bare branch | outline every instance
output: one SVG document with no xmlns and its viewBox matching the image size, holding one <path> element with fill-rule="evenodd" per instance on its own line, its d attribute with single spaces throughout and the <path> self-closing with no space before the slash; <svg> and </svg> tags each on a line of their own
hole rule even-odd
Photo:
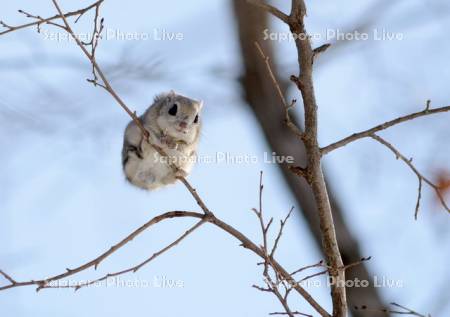
<svg viewBox="0 0 450 317">
<path fill-rule="evenodd" d="M 277 236 L 274 243 L 273 247 L 269 256 L 271 258 L 273 258 L 277 248 L 283 232 L 284 227 L 287 221 L 291 215 L 293 210 L 294 210 L 294 207 L 291 207 L 291 208 L 284 220 L 280 220 L 280 228 Z"/>
<path fill-rule="evenodd" d="M 183 217 L 190 217 L 201 218 L 204 216 L 198 213 L 185 211 L 170 211 L 153 218 L 130 234 L 118 243 L 114 245 L 101 255 L 90 261 L 73 269 L 67 268 L 65 272 L 45 279 L 34 280 L 22 282 L 18 282 L 11 278 L 12 277 L 6 278 L 12 283 L 2 287 L 0 287 L 0 291 L 15 287 L 37 285 L 39 289 L 46 288 L 41 286 L 47 285 L 51 282 L 58 281 L 86 270 L 92 267 L 97 270 L 98 265 L 118 250 L 126 245 L 143 232 L 152 226 L 164 220 L 169 219 Z M 0 271 L 3 276 L 8 276 L 4 272 Z"/>
<path fill-rule="evenodd" d="M 190 183 L 183 177 L 178 177 L 179 180 L 183 183 L 190 193 L 194 198 L 199 206 L 203 211 L 206 214 L 212 214 L 212 213 L 206 205 L 198 194 L 196 189 L 192 187 Z"/>
<path fill-rule="evenodd" d="M 327 273 L 330 268 L 329 266 L 324 264 L 322 260 L 317 263 L 312 265 L 311 265 L 303 267 L 291 273 L 292 276 L 299 273 L 311 268 L 322 267 L 326 268 L 327 269 L 307 276 L 299 280 L 297 283 L 301 283 L 305 281 L 314 277 L 322 275 Z M 340 267 L 339 270 L 343 270 L 344 271 L 348 269 L 361 264 L 362 263 L 371 259 L 371 257 L 365 257 L 353 263 Z"/>
<path fill-rule="evenodd" d="M 318 107 L 315 95 L 313 79 L 313 75 L 314 51 L 309 37 L 305 27 L 305 23 L 304 19 L 307 13 L 306 5 L 304 0 L 291 0 L 291 11 L 288 24 L 291 32 L 295 37 L 299 72 L 298 76 L 291 75 L 291 79 L 296 85 L 302 96 L 305 117 L 304 126 L 304 132 L 302 140 L 305 146 L 307 157 L 307 169 L 312 181 L 309 182 L 312 190 L 317 208 L 322 238 L 322 243 L 323 251 L 330 266 L 329 273 L 334 279 L 335 283 L 331 284 L 331 294 L 333 305 L 333 316 L 346 316 L 347 312 L 347 302 L 345 285 L 345 271 L 338 269 L 343 266 L 342 259 L 337 240 L 336 231 L 332 214 L 331 206 L 321 164 L 321 153 L 318 141 L 318 115 L 317 111 Z"/>
<path fill-rule="evenodd" d="M 106 90 L 107 92 L 107 90 L 106 86 L 100 83 L 95 79 L 87 79 L 87 82 L 92 83 L 95 87 L 98 86 Z"/>
<path fill-rule="evenodd" d="M 400 308 L 401 310 L 394 309 L 388 308 L 383 308 L 379 309 L 367 307 L 366 305 L 359 306 L 355 306 L 354 309 L 357 310 L 361 310 L 369 312 L 379 312 L 387 314 L 409 315 L 413 316 L 424 317 L 431 317 L 431 315 L 426 316 L 408 308 L 399 304 L 393 302 L 389 304 L 397 308 Z"/>
<path fill-rule="evenodd" d="M 323 250 L 331 267 L 329 274 L 335 278 L 336 283 L 331 286 L 334 316 L 345 316 L 347 309 L 346 291 L 344 286 L 345 278 L 344 270 L 339 270 L 343 265 L 342 258 L 338 246 L 330 202 L 321 165 L 321 152 L 318 143 L 318 126 L 317 107 L 312 76 L 313 71 L 314 53 L 310 40 L 305 28 L 304 18 L 307 13 L 306 6 L 304 0 L 291 0 L 291 13 L 287 19 L 282 19 L 289 27 L 292 34 L 295 35 L 295 42 L 297 50 L 299 69 L 299 77 L 292 75 L 290 80 L 294 81 L 302 95 L 305 117 L 305 132 L 301 133 L 290 126 L 297 134 L 303 142 L 306 150 L 308 165 L 308 173 L 314 181 L 310 182 L 311 187 L 317 207 L 319 216 Z M 270 76 L 276 87 L 277 83 L 272 73 L 268 59 L 263 52 L 261 48 L 257 46 L 258 50 L 265 61 Z M 286 111 L 289 109 L 283 96 L 278 88 L 277 89 Z M 287 122 L 289 118 L 287 113 Z M 271 11 L 263 7 L 266 10 Z"/>
<path fill-rule="evenodd" d="M 259 285 L 252 285 L 252 287 L 260 291 L 265 292 L 272 292 L 272 290 L 270 288 L 258 286 Z"/>
<path fill-rule="evenodd" d="M 291 274 L 287 276 L 280 271 L 279 270 L 273 257 L 282 235 L 284 227 L 293 210 L 293 206 L 290 210 L 285 219 L 280 221 L 280 227 L 272 249 L 269 255 L 268 246 L 268 240 L 267 236 L 270 225 L 272 224 L 273 219 L 272 217 L 266 225 L 265 223 L 263 213 L 263 191 L 264 187 L 263 182 L 263 171 L 260 172 L 259 189 L 259 205 L 258 209 L 254 208 L 252 210 L 258 218 L 262 235 L 263 244 L 260 248 L 264 262 L 258 264 L 264 264 L 263 275 L 267 287 L 262 287 L 255 285 L 252 286 L 260 291 L 273 293 L 279 301 L 285 310 L 285 314 L 291 317 L 294 317 L 294 313 L 290 308 L 288 302 L 288 297 L 293 287 L 301 285 L 295 282 Z M 279 291 L 278 287 L 281 283 L 285 288 L 284 295 Z M 284 280 L 289 281 L 293 281 L 294 283 L 288 287 L 282 282 Z M 271 276 L 270 269 L 273 269 L 275 276 L 275 281 Z"/>
<path fill-rule="evenodd" d="M 380 131 L 401 123 L 421 117 L 450 111 L 450 106 L 435 108 L 430 110 L 430 104 L 428 100 L 426 108 L 422 111 L 417 112 L 397 118 L 393 120 L 385 122 L 370 129 L 355 133 L 341 140 L 324 147 L 320 149 L 323 156 L 324 155 L 334 150 L 344 146 L 354 141 L 364 138 L 369 137 L 376 132 Z"/>
<path fill-rule="evenodd" d="M 35 19 L 41 23 L 36 24 L 37 28 L 37 32 L 40 33 L 41 29 L 41 24 L 45 23 L 45 24 L 57 26 L 57 27 L 65 29 L 63 28 L 65 27 L 57 23 L 51 21 L 43 22 L 44 19 L 40 16 L 38 15 L 34 15 L 24 11 L 25 10 L 18 10 L 19 13 L 23 14 L 28 18 L 30 18 Z"/>
<path fill-rule="evenodd" d="M 309 317 L 314 317 L 311 315 L 307 314 L 296 311 L 290 313 L 293 315 L 297 315 Z M 270 313 L 269 315 L 290 315 L 286 312 L 272 312 L 274 313 Z"/>
<path fill-rule="evenodd" d="M 324 261 L 322 260 L 318 262 L 318 263 L 306 266 L 299 269 L 291 273 L 292 276 L 296 274 L 311 268 L 322 267 L 326 267 L 326 265 L 324 265 Z"/>
<path fill-rule="evenodd" d="M 419 172 L 412 162 L 412 158 L 408 159 L 402 154 L 390 143 L 376 134 L 373 134 L 369 136 L 392 151 L 395 155 L 397 159 L 401 159 L 414 173 L 417 177 L 419 182 L 418 192 L 418 196 L 415 211 L 415 219 L 417 219 L 418 213 L 420 207 L 420 203 L 422 188 L 422 182 L 424 182 L 430 186 L 434 190 L 438 197 L 442 205 L 446 211 L 450 213 L 450 210 L 441 192 L 439 187 Z"/>
<path fill-rule="evenodd" d="M 371 260 L 372 257 L 370 256 L 362 258 L 360 260 L 346 265 L 341 268 L 341 269 L 346 270 L 358 265 L 362 264 L 364 262 Z"/>
<path fill-rule="evenodd" d="M 202 219 L 184 233 L 178 238 L 174 241 L 163 248 L 142 262 L 130 268 L 119 271 L 113 273 L 109 273 L 99 278 L 82 283 L 74 285 L 62 285 L 64 286 L 47 284 L 41 285 L 37 288 L 37 291 L 44 288 L 73 288 L 77 290 L 84 287 L 98 283 L 112 277 L 123 275 L 131 272 L 135 273 L 141 268 L 159 256 L 172 248 L 178 244 L 189 235 L 205 223 L 205 219 Z"/>
<path fill-rule="evenodd" d="M 293 132 L 296 135 L 303 140 L 304 134 L 294 123 L 291 119 L 289 114 L 289 110 L 294 107 L 296 103 L 295 99 L 288 105 L 283 93 L 270 65 L 270 60 L 268 56 L 264 52 L 258 42 L 254 42 L 257 49 L 265 63 L 270 77 L 276 89 L 278 95 L 281 101 L 285 111 L 285 123 Z"/>
<path fill-rule="evenodd" d="M 48 22 L 62 18 L 62 13 L 48 18 L 43 19 L 38 16 L 34 16 L 20 9 L 19 12 L 24 14 L 28 17 L 36 18 L 38 21 L 33 22 L 17 26 L 10 26 L 0 20 L 0 25 L 8 29 L 7 30 L 0 32 L 0 36 L 11 32 L 30 27 L 35 26 L 39 26 L 43 24 L 52 24 Z M 69 17 L 76 16 L 81 17 L 83 14 L 101 4 L 105 0 L 99 0 L 85 8 L 64 14 L 64 17 L 68 18 Z"/>
<path fill-rule="evenodd" d="M 103 72 L 97 63 L 94 56 L 89 53 L 85 46 L 75 34 L 70 25 L 66 17 L 62 12 L 61 8 L 56 0 L 52 0 L 53 3 L 59 14 L 58 18 L 59 17 L 63 20 L 65 27 L 67 31 L 75 41 L 85 55 L 90 61 L 92 65 L 94 71 L 98 74 L 102 81 L 105 88 L 109 93 L 128 114 L 134 121 L 138 127 L 139 127 L 146 139 L 148 139 L 149 133 L 144 127 L 135 113 L 128 108 L 125 103 L 117 94 L 114 90 L 105 76 Z M 95 3 L 95 5 L 91 5 L 90 8 L 96 8 L 100 5 L 102 1 L 100 1 Z"/>
<path fill-rule="evenodd" d="M 272 289 L 272 291 L 275 295 L 279 301 L 282 305 L 285 310 L 285 314 L 289 316 L 289 317 L 293 317 L 297 314 L 294 314 L 288 305 L 286 297 L 282 296 L 278 289 L 276 287 Z"/>
<path fill-rule="evenodd" d="M 305 281 L 318 276 L 323 275 L 328 273 L 328 269 L 321 271 L 307 276 L 299 280 L 297 283 L 299 283 L 299 284 Z"/>
<path fill-rule="evenodd" d="M 91 54 L 92 60 L 95 60 L 96 56 L 95 55 L 96 51 L 104 26 L 103 24 L 104 20 L 102 17 L 100 20 L 100 24 L 99 21 L 98 23 L 100 6 L 96 6 L 95 8 L 94 25 L 90 42 L 86 43 L 82 43 L 85 45 L 91 47 Z M 94 65 L 94 63 L 92 63 L 92 70 L 93 78 L 92 82 L 96 85 L 98 79 Z M 101 87 L 106 88 L 106 85 Z"/>
<path fill-rule="evenodd" d="M 260 174 L 259 191 L 259 210 L 254 210 L 258 218 L 260 226 L 261 226 L 261 230 L 263 237 L 263 251 L 265 255 L 265 265 L 266 269 L 269 261 L 267 251 L 267 234 L 270 223 L 266 226 L 264 223 L 263 214 L 262 204 L 263 205 L 262 201 L 263 191 L 264 186 L 263 183 L 263 173 L 261 170 Z"/>
<path fill-rule="evenodd" d="M 6 273 L 1 270 L 0 271 L 0 275 L 1 275 L 11 283 L 11 285 L 14 285 L 18 283 L 10 276 Z"/>
<path fill-rule="evenodd" d="M 393 303 L 389 303 L 393 306 L 398 307 L 404 310 L 408 313 L 412 315 L 418 316 L 421 317 L 425 317 L 427 316 L 418 313 L 406 307 L 401 305 L 394 302 L 391 302 Z"/>
<path fill-rule="evenodd" d="M 260 0 L 247 0 L 247 2 L 265 10 L 281 20 L 282 21 L 288 24 L 289 16 L 282 12 L 276 8 L 268 4 L 267 4 Z"/>
<path fill-rule="evenodd" d="M 173 212 L 168 212 L 155 217 L 146 224 L 135 231 L 126 238 L 119 244 L 123 243 L 120 248 L 135 237 L 153 224 L 165 219 L 177 217 L 188 217 L 201 219 L 205 222 L 209 222 L 232 236 L 241 242 L 242 246 L 251 251 L 263 259 L 265 259 L 265 255 L 263 251 L 247 237 L 235 228 L 224 222 L 212 214 L 208 214 L 183 211 L 177 211 Z M 40 286 L 45 285 L 49 286 L 50 282 L 61 279 L 65 277 L 73 275 L 95 265 L 99 260 L 103 260 L 107 252 L 109 257 L 109 255 L 117 250 L 117 248 L 113 251 L 109 250 L 95 259 L 75 269 L 67 269 L 67 272 L 56 276 L 41 280 L 33 280 L 25 282 L 17 282 L 10 277 L 11 284 L 6 286 L 0 287 L 0 291 L 15 287 L 35 285 Z M 317 303 L 307 291 L 298 284 L 294 284 L 293 288 L 300 295 L 323 317 L 331 317 L 322 307 L 319 303 Z M 291 280 L 292 278 L 288 272 L 275 260 L 271 260 L 271 264 L 284 280 Z M 3 276 L 9 276 L 3 273 Z"/>
<path fill-rule="evenodd" d="M 329 43 L 325 43 L 327 44 L 324 44 L 318 47 L 313 50 L 314 59 L 318 57 L 320 54 L 324 53 L 327 49 L 331 47 L 331 44 Z"/>
<path fill-rule="evenodd" d="M 269 273 L 269 265 L 266 259 L 265 264 L 265 266 L 263 274 L 265 279 L 265 282 L 267 286 L 266 288 L 253 285 L 253 287 L 254 287 L 261 291 L 265 292 L 269 292 L 274 294 L 282 305 L 285 310 L 285 314 L 291 317 L 295 315 L 293 311 L 290 308 L 287 299 L 291 288 L 287 289 L 286 287 L 285 295 L 283 296 L 279 290 L 278 287 L 279 283 L 275 283 L 272 279 Z M 278 272 L 274 272 L 277 274 L 279 273 Z M 278 279 L 278 275 L 277 276 L 277 281 Z"/>
</svg>

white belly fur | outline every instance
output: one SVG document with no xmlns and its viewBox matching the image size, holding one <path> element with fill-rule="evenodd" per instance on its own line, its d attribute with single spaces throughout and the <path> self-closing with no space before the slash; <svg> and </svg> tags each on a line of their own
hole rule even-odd
<svg viewBox="0 0 450 317">
<path fill-rule="evenodd" d="M 125 171 L 131 182 L 139 187 L 146 189 L 156 189 L 165 185 L 171 184 L 176 182 L 176 178 L 174 173 L 170 167 L 166 162 L 171 162 L 188 174 L 192 169 L 194 162 L 192 153 L 186 153 L 172 149 L 164 149 L 168 157 L 162 157 L 154 148 L 145 146 L 142 160 L 135 156 L 130 156 L 129 160 L 126 165 Z"/>
</svg>

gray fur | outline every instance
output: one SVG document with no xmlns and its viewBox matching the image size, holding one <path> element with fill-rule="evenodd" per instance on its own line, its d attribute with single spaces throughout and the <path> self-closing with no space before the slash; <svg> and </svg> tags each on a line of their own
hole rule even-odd
<svg viewBox="0 0 450 317">
<path fill-rule="evenodd" d="M 147 141 L 143 140 L 142 133 L 133 120 L 128 124 L 125 131 L 122 153 L 122 165 L 127 180 L 135 186 L 149 190 L 158 188 L 176 182 L 176 176 L 165 161 L 169 160 L 179 168 L 182 176 L 187 176 L 192 169 L 196 156 L 196 151 L 199 139 L 201 126 L 200 112 L 203 103 L 172 92 L 167 93 L 156 96 L 153 103 L 139 119 L 150 134 L 150 141 L 159 146 L 168 154 L 168 158 L 162 158 L 159 154 Z M 176 104 L 176 114 L 170 114 L 169 110 Z M 195 122 L 195 116 L 199 116 L 198 122 Z"/>
</svg>

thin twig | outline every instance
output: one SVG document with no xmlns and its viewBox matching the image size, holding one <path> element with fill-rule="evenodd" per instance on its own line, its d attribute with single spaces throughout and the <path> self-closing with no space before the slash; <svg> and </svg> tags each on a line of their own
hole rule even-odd
<svg viewBox="0 0 450 317">
<path fill-rule="evenodd" d="M 393 303 L 389 303 L 393 306 L 398 307 L 404 310 L 410 314 L 413 315 L 421 317 L 427 317 L 424 315 L 420 314 L 413 310 L 401 305 L 394 302 L 391 302 Z"/>
<path fill-rule="evenodd" d="M 263 262 L 258 264 L 264 264 L 263 274 L 266 287 L 263 287 L 255 285 L 252 287 L 264 292 L 269 292 L 275 295 L 285 310 L 284 314 L 290 317 L 300 314 L 291 310 L 288 303 L 288 297 L 294 286 L 293 285 L 287 286 L 283 282 L 284 280 L 289 281 L 294 281 L 291 274 L 288 279 L 280 273 L 273 259 L 276 250 L 283 233 L 283 229 L 294 208 L 292 207 L 285 219 L 280 221 L 280 227 L 272 249 L 269 255 L 268 246 L 268 240 L 267 236 L 271 223 L 272 225 L 273 217 L 265 224 L 263 213 L 263 191 L 264 187 L 263 182 L 263 171 L 260 172 L 259 189 L 259 205 L 258 209 L 254 208 L 252 209 L 259 221 L 263 243 L 260 248 L 263 255 Z M 279 288 L 280 282 L 284 287 L 284 295 L 280 292 Z M 271 268 L 274 272 L 275 276 L 275 282 L 270 273 Z"/>
<path fill-rule="evenodd" d="M 63 20 L 65 27 L 67 31 L 72 37 L 88 59 L 90 60 L 94 69 L 97 73 L 101 79 L 106 89 L 111 95 L 128 114 L 132 118 L 136 124 L 141 130 L 146 139 L 148 139 L 149 133 L 144 127 L 139 119 L 135 114 L 135 113 L 128 108 L 125 103 L 117 94 L 112 87 L 101 69 L 97 63 L 95 59 L 88 51 L 85 46 L 75 34 L 67 20 L 66 16 L 62 12 L 61 8 L 56 0 L 52 0 L 53 3 L 59 14 L 58 18 L 59 17 Z M 91 5 L 91 9 L 97 6 Z"/>
<path fill-rule="evenodd" d="M 107 258 L 130 242 L 143 232 L 152 226 L 164 220 L 182 217 L 187 217 L 202 218 L 202 215 L 198 213 L 185 211 L 172 211 L 156 216 L 134 231 L 118 243 L 109 248 L 109 249 L 94 259 L 73 269 L 67 268 L 65 272 L 43 279 L 20 282 L 15 281 L 11 277 L 7 278 L 12 284 L 0 287 L 0 291 L 15 287 L 35 285 L 41 286 L 42 285 L 47 285 L 53 281 L 58 281 L 86 270 L 92 267 L 95 269 Z M 6 278 L 6 273 L 0 271 Z"/>
<path fill-rule="evenodd" d="M 291 276 L 295 276 L 294 275 L 302 272 L 308 269 L 319 267 L 323 267 L 327 269 L 326 270 L 306 276 L 307 277 L 301 279 L 296 283 L 300 283 L 305 281 L 311 278 L 322 275 L 327 273 L 330 268 L 328 265 L 324 264 L 323 260 L 322 260 L 318 262 L 318 263 L 306 266 L 299 269 L 291 273 Z M 371 259 L 370 255 L 369 257 L 362 258 L 358 261 L 348 264 L 339 268 L 339 270 L 343 270 L 344 271 L 358 265 L 362 264 L 362 263 Z"/>
<path fill-rule="evenodd" d="M 325 52 L 331 45 L 330 43 L 327 43 L 322 45 L 318 47 L 316 47 L 313 51 L 314 59 L 315 59 L 321 54 Z"/>
<path fill-rule="evenodd" d="M 0 271 L 0 275 L 1 275 L 6 279 L 13 285 L 17 284 L 17 282 L 10 276 L 6 273 L 1 270 Z"/>
<path fill-rule="evenodd" d="M 178 211 L 174 212 L 169 212 L 155 217 L 149 222 L 159 221 L 175 217 L 186 217 L 202 219 L 206 222 L 209 222 L 240 241 L 243 247 L 251 251 L 263 259 L 265 258 L 263 251 L 247 237 L 235 228 L 224 222 L 212 214 L 208 214 L 183 211 Z M 104 254 L 80 267 L 73 270 L 69 269 L 64 273 L 47 279 L 39 280 L 33 280 L 25 282 L 16 282 L 6 286 L 0 287 L 0 291 L 15 287 L 35 285 L 39 286 L 48 284 L 53 281 L 62 279 L 63 278 L 85 270 L 89 267 L 92 267 L 98 260 L 104 256 Z M 321 305 L 315 301 L 313 297 L 300 285 L 294 283 L 293 289 L 300 295 L 323 317 L 331 317 Z M 276 260 L 272 260 L 271 263 L 276 271 L 281 275 L 284 280 L 289 280 L 293 278 L 290 275 Z M 145 225 L 134 232 L 135 234 L 128 235 L 135 237 L 149 227 L 149 225 Z M 11 280 L 15 281 L 12 277 Z"/>
<path fill-rule="evenodd" d="M 328 269 L 321 271 L 307 276 L 299 280 L 297 283 L 300 284 L 305 281 L 318 276 L 323 275 L 328 273 Z"/>
<path fill-rule="evenodd" d="M 191 195 L 192 195 L 199 206 L 203 211 L 206 214 L 212 214 L 212 212 L 206 205 L 202 199 L 198 194 L 196 189 L 192 187 L 192 186 L 185 178 L 180 176 L 178 178 L 184 185 L 187 188 Z"/>
<path fill-rule="evenodd" d="M 59 19 L 62 17 L 62 13 L 57 15 L 43 19 L 33 22 L 24 24 L 17 26 L 10 26 L 1 21 L 0 20 L 0 25 L 4 26 L 7 30 L 0 32 L 0 36 L 8 33 L 22 29 L 47 23 L 54 20 Z M 63 15 L 67 18 L 74 16 L 80 16 L 82 15 L 93 8 L 101 4 L 104 0 L 100 0 L 82 9 L 77 10 L 72 12 L 69 12 Z M 22 11 L 21 13 L 25 11 L 21 10 Z"/>
<path fill-rule="evenodd" d="M 418 192 L 418 196 L 414 216 L 416 220 L 419 211 L 420 203 L 422 188 L 422 182 L 424 182 L 430 186 L 436 193 L 442 205 L 446 211 L 450 213 L 450 209 L 445 200 L 441 192 L 439 187 L 419 172 L 412 162 L 412 159 L 408 159 L 402 154 L 390 143 L 376 134 L 373 134 L 369 136 L 392 151 L 395 155 L 397 159 L 401 159 L 414 173 L 417 177 L 419 182 Z"/>
<path fill-rule="evenodd" d="M 271 258 L 273 258 L 275 254 L 277 248 L 281 237 L 282 236 L 284 227 L 292 213 L 294 209 L 294 207 L 291 207 L 291 208 L 284 220 L 280 220 L 280 228 L 278 232 L 278 234 L 275 240 L 273 247 L 269 256 Z"/>
<path fill-rule="evenodd" d="M 426 316 L 408 308 L 399 304 L 393 302 L 389 304 L 402 310 L 398 310 L 389 308 L 382 308 L 380 309 L 367 307 L 366 305 L 356 306 L 353 308 L 356 310 L 360 310 L 370 312 L 379 312 L 387 314 L 409 315 L 413 316 L 422 317 L 431 317 L 431 315 Z"/>
<path fill-rule="evenodd" d="M 276 17 L 280 19 L 282 21 L 286 23 L 288 23 L 289 18 L 290 17 L 276 8 L 259 0 L 247 0 L 247 2 L 263 9 L 268 11 Z"/>
<path fill-rule="evenodd" d="M 258 42 L 254 42 L 255 45 L 259 53 L 264 61 L 270 77 L 276 89 L 278 95 L 284 108 L 285 114 L 285 121 L 286 125 L 290 128 L 295 135 L 303 140 L 304 134 L 295 124 L 290 117 L 289 110 L 294 107 L 296 103 L 295 99 L 288 105 L 280 86 L 273 72 L 272 68 L 270 64 L 270 58 L 264 52 L 262 48 Z"/>
<path fill-rule="evenodd" d="M 407 115 L 386 122 L 378 125 L 370 129 L 355 133 L 345 138 L 326 146 L 321 148 L 322 156 L 334 150 L 344 146 L 350 143 L 363 138 L 370 137 L 376 132 L 383 130 L 398 124 L 418 118 L 434 114 L 446 112 L 450 111 L 450 106 L 435 108 L 430 110 L 430 104 L 427 102 L 426 108 L 424 110 Z"/>
<path fill-rule="evenodd" d="M 339 269 L 341 269 L 346 270 L 359 265 L 363 263 L 364 262 L 371 260 L 372 257 L 370 256 L 366 257 L 364 257 L 357 261 L 346 265 Z"/>
<path fill-rule="evenodd" d="M 314 317 L 311 315 L 307 314 L 296 311 L 290 313 L 293 315 L 297 315 L 309 317 Z M 271 312 L 273 313 L 269 313 L 269 315 L 288 315 L 288 313 L 286 312 Z"/>
<path fill-rule="evenodd" d="M 322 267 L 326 267 L 326 265 L 324 265 L 324 261 L 322 260 L 318 262 L 318 263 L 306 266 L 296 270 L 289 274 L 293 275 L 292 276 L 299 273 L 311 268 Z"/>
<path fill-rule="evenodd" d="M 205 223 L 205 219 L 202 219 L 190 228 L 179 237 L 171 243 L 166 246 L 145 260 L 138 264 L 132 267 L 119 271 L 113 273 L 109 273 L 99 278 L 85 282 L 72 285 L 63 285 L 62 287 L 59 285 L 44 284 L 39 286 L 36 291 L 38 291 L 44 288 L 73 288 L 78 291 L 81 288 L 96 284 L 105 280 L 111 277 L 114 277 L 126 274 L 131 272 L 135 273 L 141 268 L 159 256 L 172 248 L 178 244 L 183 240 L 189 235 Z"/>
</svg>

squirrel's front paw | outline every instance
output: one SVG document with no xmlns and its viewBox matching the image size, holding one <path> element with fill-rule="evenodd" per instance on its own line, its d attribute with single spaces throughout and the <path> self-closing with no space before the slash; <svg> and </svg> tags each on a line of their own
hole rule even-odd
<svg viewBox="0 0 450 317">
<path fill-rule="evenodd" d="M 188 175 L 188 173 L 182 169 L 180 167 L 175 173 L 175 177 L 177 178 L 181 177 L 186 178 Z"/>
<path fill-rule="evenodd" d="M 162 135 L 160 138 L 160 140 L 161 144 L 165 145 L 170 149 L 177 149 L 178 145 L 176 141 L 171 137 L 167 135 Z"/>
</svg>

